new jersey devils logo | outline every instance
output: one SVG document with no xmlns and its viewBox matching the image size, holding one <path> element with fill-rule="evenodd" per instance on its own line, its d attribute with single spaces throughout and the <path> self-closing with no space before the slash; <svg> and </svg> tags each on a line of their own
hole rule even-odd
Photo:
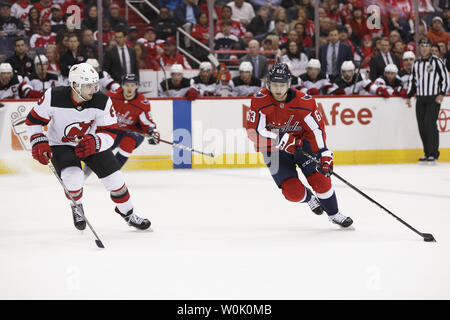
<svg viewBox="0 0 450 320">
<path fill-rule="evenodd" d="M 83 122 L 78 122 L 70 124 L 64 128 L 64 137 L 62 137 L 61 141 L 64 142 L 75 142 L 76 137 L 82 137 L 87 131 L 93 122 L 93 120 L 87 123 Z"/>
</svg>

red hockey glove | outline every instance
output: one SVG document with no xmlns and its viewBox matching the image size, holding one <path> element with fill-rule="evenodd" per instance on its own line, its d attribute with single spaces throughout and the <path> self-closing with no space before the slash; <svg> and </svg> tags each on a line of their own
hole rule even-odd
<svg viewBox="0 0 450 320">
<path fill-rule="evenodd" d="M 343 88 L 339 89 L 338 89 L 332 92 L 333 95 L 345 95 L 345 89 Z"/>
<path fill-rule="evenodd" d="M 291 135 L 286 133 L 287 134 L 282 135 L 281 139 L 279 141 L 278 145 L 274 146 L 280 150 L 284 151 L 291 154 L 294 154 L 296 150 L 296 147 L 301 147 L 302 145 L 302 140 Z"/>
<path fill-rule="evenodd" d="M 81 140 L 79 141 L 77 146 L 75 147 L 75 151 L 76 155 L 80 158 L 85 158 L 99 151 L 101 146 L 101 142 L 99 137 L 95 135 L 91 134 L 88 134 L 83 136 Z"/>
<path fill-rule="evenodd" d="M 193 88 L 191 88 L 187 91 L 186 96 L 186 98 L 191 101 L 196 99 L 199 96 L 200 92 Z"/>
<path fill-rule="evenodd" d="M 312 95 L 319 95 L 320 93 L 320 91 L 316 88 L 309 88 L 311 89 L 307 90 L 307 94 Z"/>
<path fill-rule="evenodd" d="M 148 140 L 148 143 L 152 145 L 156 145 L 159 144 L 160 140 L 160 135 L 159 131 L 155 128 L 156 129 L 149 129 L 147 132 L 150 136 Z"/>
<path fill-rule="evenodd" d="M 323 174 L 327 177 L 331 176 L 331 175 L 333 171 L 333 153 L 329 150 L 325 148 L 319 150 L 316 156 L 316 159 L 321 163 L 317 163 L 316 168 L 317 171 Z"/>
<path fill-rule="evenodd" d="M 40 98 L 45 94 L 42 92 L 33 90 L 29 90 L 27 94 L 26 93 L 26 98 Z"/>
<path fill-rule="evenodd" d="M 398 95 L 401 97 L 406 99 L 407 97 L 407 89 L 402 89 L 398 91 Z"/>
<path fill-rule="evenodd" d="M 382 97 L 387 98 L 390 96 L 386 88 L 380 87 L 376 90 L 376 94 L 380 96 L 384 96 Z"/>
<path fill-rule="evenodd" d="M 47 165 L 49 163 L 49 159 L 53 156 L 52 155 L 51 149 L 48 142 L 49 140 L 44 134 L 40 133 L 39 134 L 35 134 L 31 136 L 30 141 L 32 148 L 32 154 L 33 158 L 43 165 Z"/>
</svg>

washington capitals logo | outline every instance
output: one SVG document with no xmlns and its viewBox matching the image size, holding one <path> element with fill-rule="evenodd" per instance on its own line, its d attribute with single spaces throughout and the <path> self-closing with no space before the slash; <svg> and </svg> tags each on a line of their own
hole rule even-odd
<svg viewBox="0 0 450 320">
<path fill-rule="evenodd" d="M 291 123 L 294 117 L 294 115 L 291 115 L 288 121 L 282 126 L 275 126 L 271 124 L 268 124 L 267 127 L 269 130 L 274 129 L 279 129 L 280 134 L 281 133 L 297 131 L 301 131 L 302 130 L 302 126 L 298 126 L 299 122 L 297 120 L 292 126 Z"/>
<path fill-rule="evenodd" d="M 91 125 L 94 121 L 86 122 L 88 123 L 82 122 L 78 122 L 67 125 L 64 130 L 64 135 L 61 140 L 63 142 L 75 142 L 76 137 L 80 137 L 84 136 Z"/>
</svg>

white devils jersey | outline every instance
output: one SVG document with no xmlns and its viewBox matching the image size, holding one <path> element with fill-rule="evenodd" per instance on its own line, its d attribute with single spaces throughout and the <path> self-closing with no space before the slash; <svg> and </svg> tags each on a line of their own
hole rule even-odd
<svg viewBox="0 0 450 320">
<path fill-rule="evenodd" d="M 100 92 L 95 93 L 92 99 L 86 102 L 81 105 L 75 106 L 71 96 L 71 88 L 66 86 L 61 86 L 47 90 L 30 112 L 27 117 L 26 123 L 28 127 L 28 133 L 29 137 L 38 133 L 43 133 L 43 126 L 48 125 L 47 137 L 48 137 L 50 146 L 62 145 L 77 146 L 76 138 L 88 134 L 96 134 L 100 139 L 101 143 L 99 151 L 104 151 L 110 148 L 113 144 L 116 135 L 105 130 L 117 129 L 117 119 L 113 108 L 111 100 L 107 95 Z"/>
<path fill-rule="evenodd" d="M 409 78 L 411 74 L 412 73 L 408 73 L 403 69 L 399 71 L 398 76 L 402 82 L 402 85 L 404 89 L 408 89 L 409 83 Z"/>
<path fill-rule="evenodd" d="M 326 93 L 328 90 L 332 85 L 328 78 L 329 77 L 322 72 L 320 72 L 316 80 L 312 80 L 309 76 L 307 72 L 301 75 L 297 78 L 297 84 L 293 85 L 292 86 L 298 90 L 303 91 L 301 92 L 307 93 L 308 90 L 312 88 L 318 89 L 320 93 Z"/>
<path fill-rule="evenodd" d="M 43 92 L 48 89 L 54 87 L 62 85 L 62 84 L 59 79 L 55 74 L 47 73 L 45 79 L 39 79 L 36 74 L 33 74 L 29 80 L 26 76 L 25 78 L 27 83 L 36 91 Z"/>
<path fill-rule="evenodd" d="M 262 83 L 260 79 L 257 79 L 252 76 L 251 81 L 249 84 L 245 84 L 243 80 L 242 80 L 240 76 L 238 76 L 229 81 L 228 85 L 230 89 L 231 93 L 231 96 L 240 97 L 252 96 L 262 88 Z"/>
<path fill-rule="evenodd" d="M 200 76 L 197 76 L 191 79 L 191 87 L 195 89 L 200 92 L 200 96 L 221 96 L 222 86 L 221 82 L 217 80 L 214 76 L 211 76 L 209 80 L 206 84 L 202 82 Z"/>
<path fill-rule="evenodd" d="M 13 76 L 10 82 L 5 86 L 0 85 L 0 99 L 18 99 L 26 97 L 26 96 L 32 88 L 20 75 L 13 75 Z"/>
<path fill-rule="evenodd" d="M 402 82 L 398 76 L 394 79 L 393 83 L 388 83 L 387 78 L 386 80 L 385 76 L 381 76 L 375 80 L 375 83 L 377 87 L 381 87 L 386 89 L 388 91 L 389 95 L 393 95 L 396 93 L 401 93 L 399 92 L 403 89 L 403 85 Z"/>
<path fill-rule="evenodd" d="M 365 95 L 372 94 L 376 94 L 377 89 L 378 87 L 369 79 L 365 79 L 359 74 L 354 74 L 350 82 L 345 82 L 340 76 L 336 78 L 332 85 L 328 91 L 329 94 L 333 94 L 334 91 L 344 89 L 346 95 L 358 94 Z"/>
<path fill-rule="evenodd" d="M 158 88 L 158 96 L 161 97 L 168 97 L 167 90 L 167 86 L 169 93 L 170 97 L 182 97 L 186 96 L 187 91 L 190 89 L 190 79 L 186 78 L 183 77 L 180 85 L 177 89 L 175 87 L 170 79 L 167 80 L 167 85 L 165 80 L 161 81 Z"/>
<path fill-rule="evenodd" d="M 107 91 L 112 90 L 114 91 L 120 88 L 120 84 L 119 84 L 116 82 L 114 80 L 109 74 L 109 73 L 105 71 L 101 71 L 100 73 L 99 71 L 99 82 L 100 90 L 103 91 Z"/>
</svg>

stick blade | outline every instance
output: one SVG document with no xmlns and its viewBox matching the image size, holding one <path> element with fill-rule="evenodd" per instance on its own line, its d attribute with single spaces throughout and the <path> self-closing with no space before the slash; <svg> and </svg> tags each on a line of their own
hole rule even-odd
<svg viewBox="0 0 450 320">
<path fill-rule="evenodd" d="M 95 240 L 96 245 L 100 248 L 105 248 L 103 244 L 100 240 Z"/>
<path fill-rule="evenodd" d="M 425 233 L 421 235 L 423 236 L 425 242 L 436 242 L 436 240 L 432 234 L 429 234 Z"/>
</svg>

